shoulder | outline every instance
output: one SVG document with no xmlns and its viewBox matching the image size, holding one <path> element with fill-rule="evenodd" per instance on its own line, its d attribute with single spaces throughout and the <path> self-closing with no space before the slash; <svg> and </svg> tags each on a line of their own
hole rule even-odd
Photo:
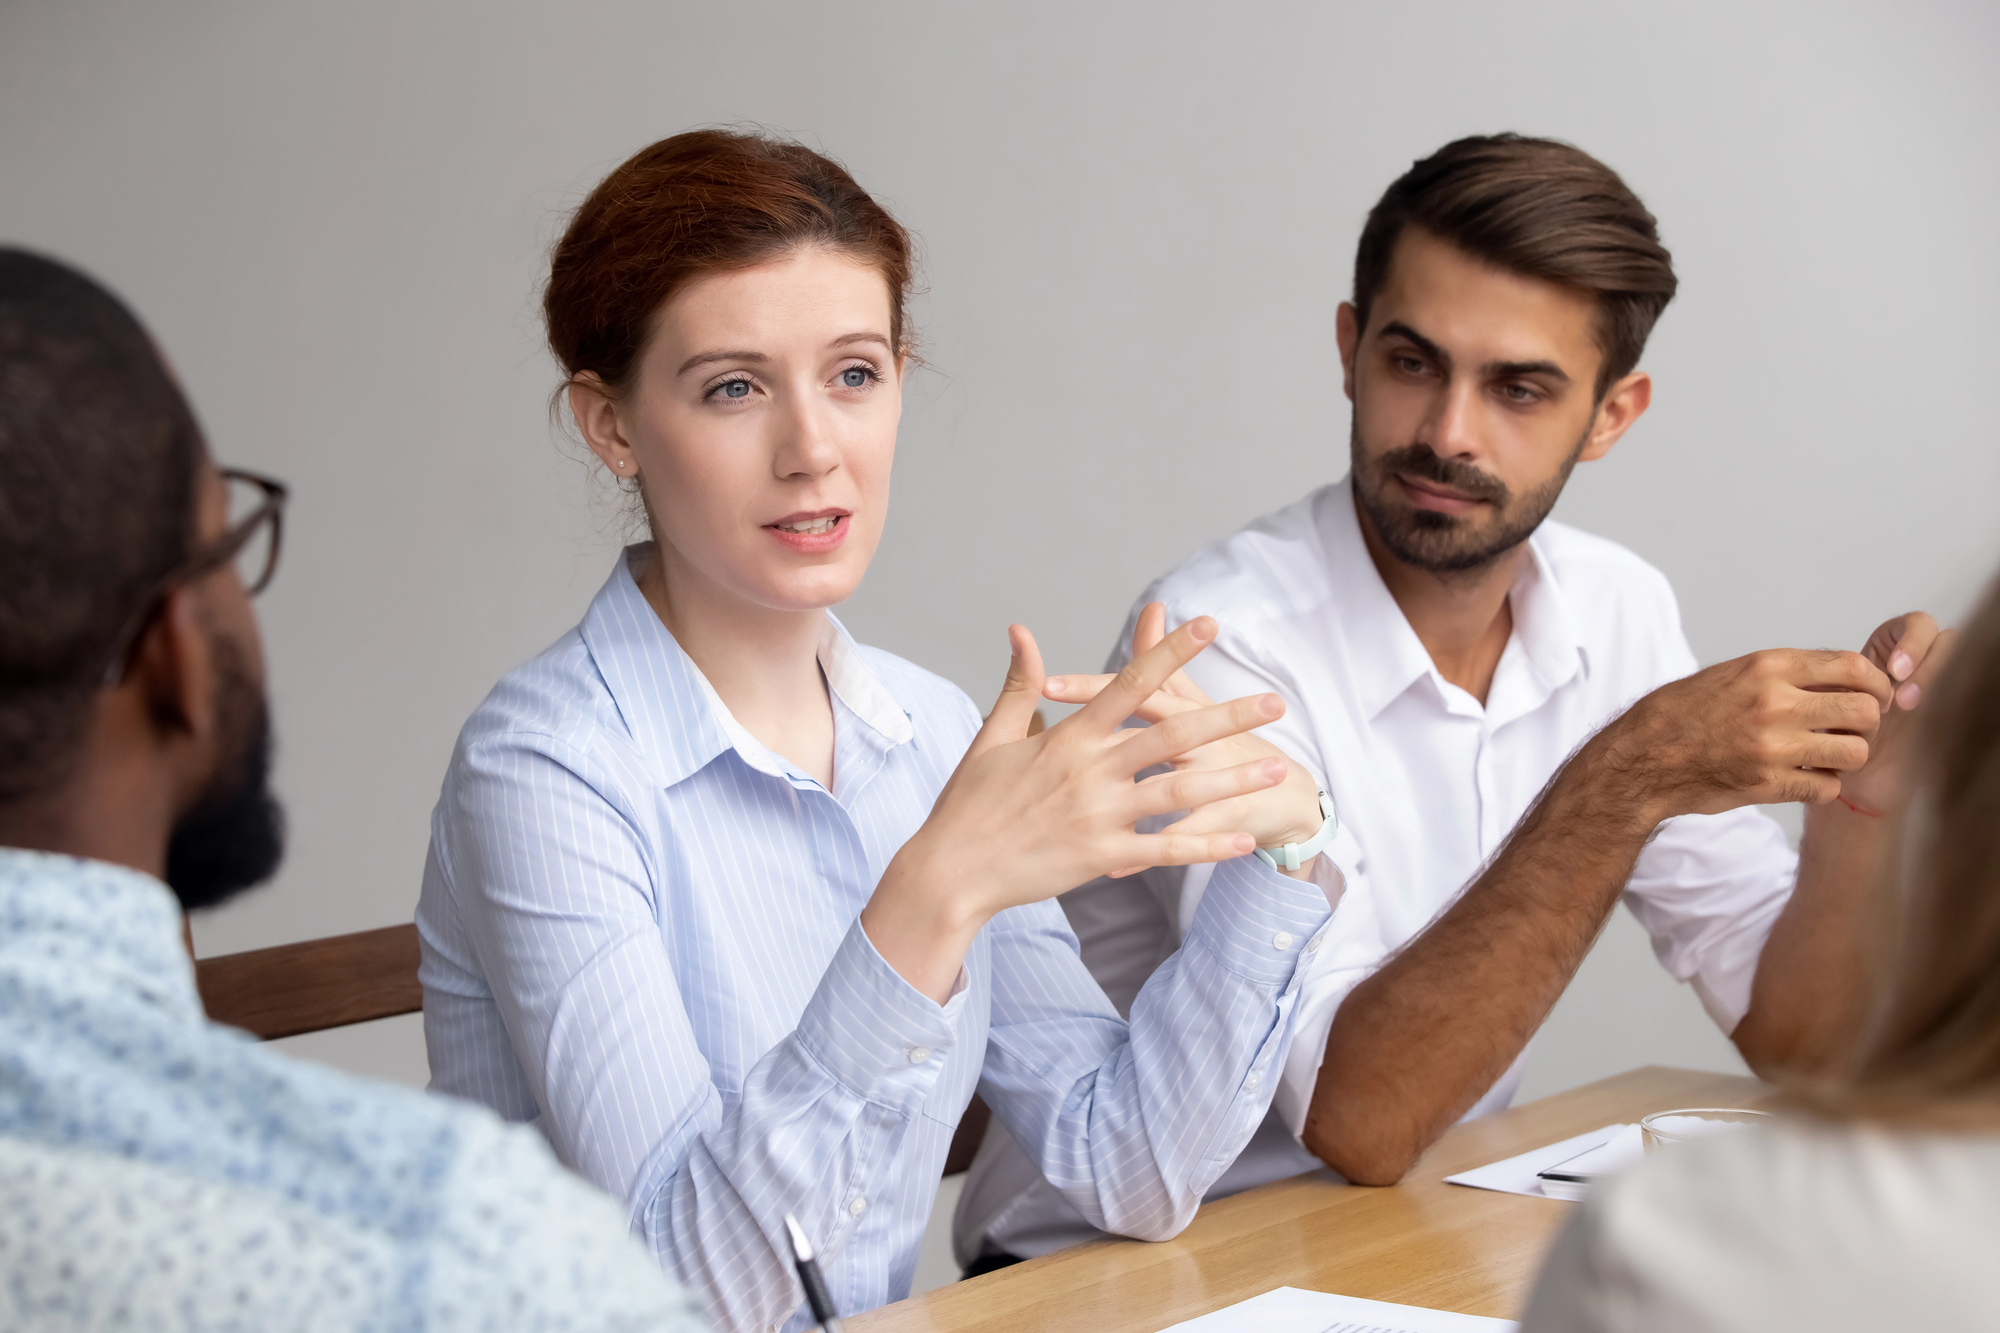
<svg viewBox="0 0 2000 1333">
<path fill-rule="evenodd" d="M 1333 486 L 1325 486 L 1199 549 L 1147 588 L 1139 602 L 1165 602 L 1171 613 L 1216 614 L 1216 608 L 1226 608 L 1232 622 L 1298 614 L 1326 597 L 1326 554 L 1314 518 L 1317 503 Z"/>
<path fill-rule="evenodd" d="M 13 1328 L 137 1326 L 187 1329 L 364 1327 L 388 1317 L 397 1307 L 404 1266 L 391 1235 L 319 1213 L 288 1198 L 99 1149 L 0 1137 L 0 1254 L 6 1254 L 7 1283 L 0 1285 L 0 1325 Z M 49 1321 L 57 1308 L 67 1317 Z"/>
<path fill-rule="evenodd" d="M 2000 1302 L 2000 1282 L 1988 1262 L 2000 1236 L 1990 1200 L 2000 1185 L 2000 1138 L 1910 1133 L 1870 1126 L 1826 1124 L 1801 1118 L 1660 1152 L 1592 1194 L 1578 1220 L 1573 1248 L 1605 1292 L 1625 1292 L 1654 1319 L 1631 1327 L 1757 1328 L 1812 1325 L 1824 1319 L 1860 1327 L 1924 1313 L 1926 1326 L 1957 1327 L 1960 1319 Z"/>
<path fill-rule="evenodd" d="M 1170 624 L 1204 614 L 1227 617 L 1231 629 L 1240 631 L 1270 620 L 1291 618 L 1322 604 L 1331 593 L 1328 561 L 1315 519 L 1317 507 L 1329 492 L 1339 490 L 1338 483 L 1321 489 L 1202 548 L 1149 586 L 1136 605 L 1160 600 L 1167 607 Z"/>
<path fill-rule="evenodd" d="M 617 706 L 578 630 L 569 631 L 539 655 L 504 675 L 466 721 L 459 736 L 461 750 L 495 737 L 537 734 L 584 744 L 607 728 L 621 730 Z"/>
<path fill-rule="evenodd" d="M 1587 622 L 1600 622 L 1605 616 L 1629 628 L 1680 633 L 1678 602 L 1667 575 L 1629 549 L 1612 540 L 1554 521 L 1547 521 L 1536 532 L 1531 541 L 1574 610 Z"/>
</svg>

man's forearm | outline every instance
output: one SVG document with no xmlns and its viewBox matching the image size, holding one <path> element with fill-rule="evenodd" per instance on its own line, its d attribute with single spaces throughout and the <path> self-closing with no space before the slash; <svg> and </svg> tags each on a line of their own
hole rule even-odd
<svg viewBox="0 0 2000 1333">
<path fill-rule="evenodd" d="M 1603 759 L 1586 746 L 1523 818 L 1492 864 L 1436 922 L 1347 998 L 1336 1015 L 1303 1132 L 1304 1146 L 1352 1181 L 1382 1185 L 1400 1179 L 1420 1154 L 1502 1075 L 1545 1018 L 1597 937 L 1656 822 L 1619 793 L 1616 775 L 1603 772 Z"/>
<path fill-rule="evenodd" d="M 1796 887 L 1760 954 L 1750 1009 L 1731 1036 L 1748 1063 L 1761 1075 L 1826 1072 L 1851 1056 L 1863 1016 L 1864 981 L 1869 963 L 1864 915 L 1869 885 L 1889 868 L 1885 863 L 1890 842 L 1882 820 L 1834 803 L 1807 806 Z"/>
</svg>

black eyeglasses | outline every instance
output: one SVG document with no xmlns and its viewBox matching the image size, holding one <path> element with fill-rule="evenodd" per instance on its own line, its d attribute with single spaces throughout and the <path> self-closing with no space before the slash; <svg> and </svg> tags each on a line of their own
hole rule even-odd
<svg viewBox="0 0 2000 1333">
<path fill-rule="evenodd" d="M 227 530 L 216 541 L 194 552 L 186 561 L 156 583 L 129 624 L 118 636 L 108 663 L 105 682 L 108 688 L 122 681 L 131 649 L 166 597 L 175 588 L 231 563 L 248 594 L 255 597 L 269 585 L 276 572 L 281 544 L 283 511 L 288 495 L 287 485 L 275 479 L 241 469 L 224 469 L 220 472 L 229 490 Z"/>
</svg>

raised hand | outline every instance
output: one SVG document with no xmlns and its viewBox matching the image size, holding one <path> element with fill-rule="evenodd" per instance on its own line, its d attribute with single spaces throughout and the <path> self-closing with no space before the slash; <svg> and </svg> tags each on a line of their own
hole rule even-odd
<svg viewBox="0 0 2000 1333">
<path fill-rule="evenodd" d="M 1013 659 L 999 700 L 917 833 L 898 852 L 861 915 L 862 926 L 885 960 L 914 985 L 937 1000 L 948 996 L 970 938 L 989 917 L 1009 907 L 1042 900 L 1122 867 L 1216 862 L 1247 854 L 1257 845 L 1253 831 L 1223 827 L 1141 834 L 1134 827 L 1141 819 L 1224 801 L 1285 782 L 1286 767 L 1278 757 L 1253 757 L 1231 766 L 1168 774 L 1155 781 L 1134 783 L 1138 772 L 1283 716 L 1283 701 L 1273 693 L 1184 710 L 1141 732 L 1120 736 L 1120 725 L 1215 636 L 1215 621 L 1202 616 L 1148 647 L 1076 713 L 1035 736 L 1027 732 L 1045 681 L 1039 651 L 1025 627 L 1009 627 Z"/>
<path fill-rule="evenodd" d="M 1163 831 L 1170 833 L 1203 833 L 1221 829 L 1245 829 L 1253 834 L 1258 845 L 1271 846 L 1307 841 L 1317 833 L 1322 823 L 1316 778 L 1276 746 L 1248 732 L 1230 735 L 1167 758 L 1174 772 L 1146 779 L 1143 785 L 1170 781 L 1174 775 L 1228 770 L 1258 760 L 1276 759 L 1285 763 L 1285 777 L 1279 784 L 1203 805 Z M 1176 670 L 1159 688 L 1133 708 L 1130 715 L 1152 725 L 1213 705 L 1213 701 L 1182 671 Z M 1115 678 L 1108 675 L 1071 675 L 1048 678 L 1043 687 L 1044 696 L 1057 702 L 1085 704 L 1095 701 Z M 1155 601 L 1142 610 L 1134 631 L 1131 656 L 1135 659 L 1165 639 L 1165 606 Z M 1122 742 L 1146 733 L 1139 730 L 1122 730 L 1113 739 Z M 1310 863 L 1293 874 L 1308 874 Z M 1144 867 L 1134 866 L 1113 873 L 1124 873 Z"/>
<path fill-rule="evenodd" d="M 1893 701 L 1888 705 L 1864 766 L 1841 775 L 1839 797 L 1848 807 L 1865 816 L 1899 812 L 1908 797 L 1907 754 L 1915 722 L 1912 712 L 1919 707 L 1924 691 L 1948 656 L 1957 631 L 1940 629 L 1929 613 L 1914 612 L 1886 621 L 1872 633 L 1861 654 L 1895 681 Z"/>
<path fill-rule="evenodd" d="M 1708 668 L 1651 692 L 1601 731 L 1581 752 L 1597 797 L 1628 809 L 1648 827 L 1674 815 L 1718 812 L 1750 804 L 1832 801 L 1841 794 L 1845 777 L 1862 770 L 1896 687 L 1888 674 L 1866 656 L 1851 651 L 1766 650 Z"/>
</svg>

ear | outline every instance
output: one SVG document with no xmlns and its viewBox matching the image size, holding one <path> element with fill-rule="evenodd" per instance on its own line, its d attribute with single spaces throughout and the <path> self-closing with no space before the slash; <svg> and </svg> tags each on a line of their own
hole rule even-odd
<svg viewBox="0 0 2000 1333">
<path fill-rule="evenodd" d="M 202 629 L 194 596 L 186 585 L 170 590 L 135 647 L 132 666 L 121 689 L 137 691 L 146 716 L 151 720 L 160 744 L 182 739 L 206 743 L 214 736 L 217 724 L 215 663 L 210 636 Z"/>
<path fill-rule="evenodd" d="M 1352 402 L 1355 397 L 1355 375 L 1361 331 L 1356 310 L 1351 302 L 1342 302 L 1337 309 L 1336 322 L 1336 336 L 1343 369 L 1343 386 L 1346 397 Z"/>
<path fill-rule="evenodd" d="M 618 418 L 618 404 L 609 389 L 595 372 L 585 371 L 573 377 L 567 391 L 571 412 L 586 443 L 616 478 L 636 478 L 639 474 L 638 460 L 624 434 Z"/>
<path fill-rule="evenodd" d="M 1590 435 L 1579 455 L 1579 461 L 1594 461 L 1607 455 L 1615 444 L 1649 407 L 1652 387 L 1650 376 L 1643 372 L 1635 371 L 1622 378 L 1607 391 L 1598 409 Z"/>
</svg>

